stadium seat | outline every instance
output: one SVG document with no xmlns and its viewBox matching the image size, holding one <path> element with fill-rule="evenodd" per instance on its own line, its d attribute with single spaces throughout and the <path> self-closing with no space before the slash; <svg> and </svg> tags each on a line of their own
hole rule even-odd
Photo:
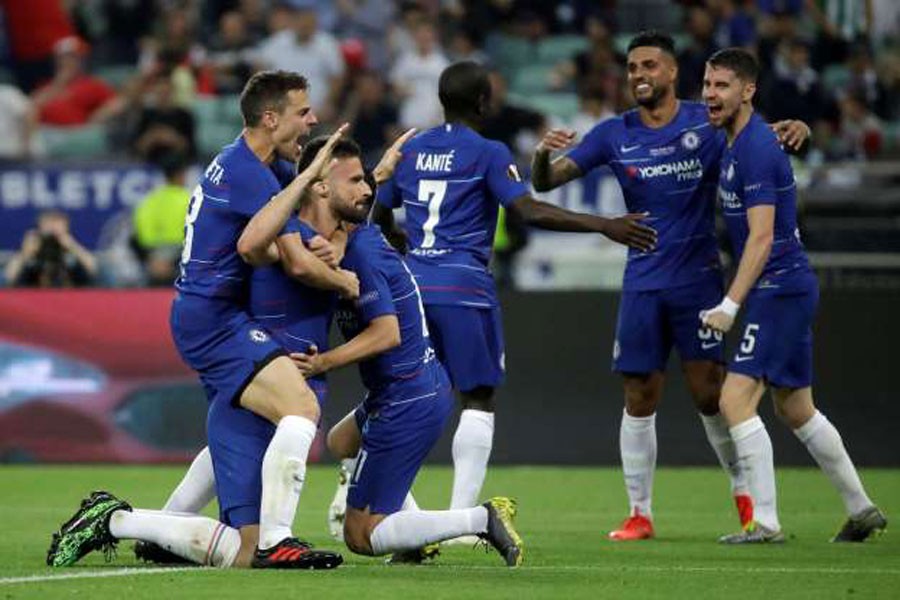
<svg viewBox="0 0 900 600">
<path fill-rule="evenodd" d="M 109 153 L 107 134 L 105 127 L 99 123 L 77 127 L 54 127 L 42 126 L 39 130 L 39 135 L 43 146 L 46 150 L 47 158 L 67 159 L 103 156 Z"/>
<path fill-rule="evenodd" d="M 554 65 L 565 60 L 570 59 L 577 53 L 586 49 L 589 45 L 587 38 L 582 36 L 568 35 L 561 35 L 548 38 L 539 43 L 537 50 L 539 63 L 550 65 Z"/>
<path fill-rule="evenodd" d="M 833 93 L 840 90 L 845 90 L 849 84 L 851 75 L 848 69 L 844 65 L 838 64 L 826 66 L 821 74 L 821 80 L 825 88 L 829 91 Z"/>
<path fill-rule="evenodd" d="M 554 116 L 566 121 L 572 118 L 578 111 L 579 107 L 579 103 L 577 95 L 573 93 L 542 93 L 540 94 L 518 95 L 510 97 L 511 103 L 521 106 L 527 107 L 549 116 Z"/>
<path fill-rule="evenodd" d="M 198 97 L 192 107 L 196 120 L 197 146 L 201 157 L 212 157 L 225 145 L 231 142 L 238 134 L 243 126 L 239 108 L 239 102 L 237 96 L 219 96 L 217 97 Z"/>
<path fill-rule="evenodd" d="M 95 76 L 105 81 L 118 90 L 133 77 L 139 73 L 134 66 L 128 65 L 110 65 L 95 68 L 93 72 Z"/>
<path fill-rule="evenodd" d="M 884 152 L 894 155 L 900 155 L 900 120 L 885 123 L 883 128 L 884 136 Z"/>
<path fill-rule="evenodd" d="M 528 95 L 536 93 L 543 93 L 551 91 L 551 73 L 554 67 L 542 64 L 533 64 L 519 68 L 515 73 L 511 81 L 510 90 L 515 93 L 524 95 Z"/>
<path fill-rule="evenodd" d="M 201 128 L 207 125 L 216 123 L 218 119 L 219 106 L 216 98 L 212 97 L 198 97 L 192 105 L 192 110 L 194 114 L 198 128 Z"/>
<path fill-rule="evenodd" d="M 534 63 L 537 59 L 537 50 L 534 44 L 520 37 L 499 34 L 488 37 L 485 47 L 486 51 L 492 59 L 494 65 L 503 72 L 505 77 L 510 78 L 522 67 Z"/>
</svg>

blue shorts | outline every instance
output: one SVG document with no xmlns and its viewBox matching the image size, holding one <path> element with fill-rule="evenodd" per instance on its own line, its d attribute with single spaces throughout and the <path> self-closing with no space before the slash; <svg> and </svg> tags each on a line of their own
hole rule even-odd
<svg viewBox="0 0 900 600">
<path fill-rule="evenodd" d="M 378 398 L 368 398 L 354 413 L 362 434 L 362 441 L 355 471 L 351 478 L 347 500 L 348 505 L 359 510 L 367 508 L 374 514 L 391 514 L 400 510 L 418 472 L 428 454 L 439 439 L 454 405 L 453 395 L 449 380 L 440 364 L 436 364 L 424 382 L 419 376 L 416 383 L 398 386 L 389 393 Z"/>
<path fill-rule="evenodd" d="M 238 528 L 259 523 L 262 491 L 261 470 L 262 460 L 276 428 L 273 424 L 249 411 L 226 402 L 213 402 L 210 406 L 207 423 L 207 435 L 213 465 L 219 509 L 219 520 L 232 527 Z M 325 402 L 327 394 L 327 385 L 310 380 L 308 383 L 322 406 Z"/>
<path fill-rule="evenodd" d="M 426 305 L 426 318 L 432 344 L 438 358 L 446 368 L 454 388 L 463 392 L 468 392 L 482 386 L 497 387 L 504 381 L 505 359 L 502 320 L 499 307 L 483 308 L 443 305 Z"/>
<path fill-rule="evenodd" d="M 613 370 L 617 372 L 642 374 L 665 369 L 672 346 L 676 346 L 682 361 L 705 361 L 724 362 L 723 335 L 702 325 L 699 319 L 700 311 L 718 305 L 724 294 L 722 282 L 719 278 L 711 278 L 696 283 L 669 289 L 646 291 L 623 291 L 621 295 L 613 354 Z"/>
<path fill-rule="evenodd" d="M 744 304 L 742 328 L 737 330 L 741 336 L 737 351 L 729 364 L 728 371 L 763 380 L 773 387 L 796 389 L 812 386 L 813 374 L 812 327 L 818 302 L 818 285 L 813 278 L 807 289 L 789 293 L 778 292 L 774 290 L 753 290 Z"/>
<path fill-rule="evenodd" d="M 173 302 L 170 314 L 170 325 L 174 343 L 184 361 L 198 373 L 211 401 L 223 401 L 238 406 L 242 392 L 257 373 L 275 358 L 286 353 L 264 328 L 231 303 L 188 295 L 178 294 Z"/>
</svg>

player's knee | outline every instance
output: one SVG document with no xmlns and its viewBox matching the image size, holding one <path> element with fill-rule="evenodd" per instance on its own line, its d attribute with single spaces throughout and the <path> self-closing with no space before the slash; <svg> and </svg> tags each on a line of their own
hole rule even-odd
<svg viewBox="0 0 900 600">
<path fill-rule="evenodd" d="M 719 364 L 700 363 L 696 365 L 685 365 L 683 369 L 687 380 L 696 409 L 704 415 L 711 416 L 719 413 L 719 404 L 724 376 L 723 369 Z"/>
<path fill-rule="evenodd" d="M 351 552 L 362 555 L 372 556 L 373 552 L 370 540 L 371 531 L 364 522 L 356 520 L 346 520 L 344 524 L 344 539 L 346 545 Z"/>
<path fill-rule="evenodd" d="M 252 525 L 243 527 L 239 529 L 240 539 L 240 547 L 234 561 L 231 565 L 232 568 L 249 568 L 259 541 L 259 529 L 257 525 Z"/>
<path fill-rule="evenodd" d="M 776 397 L 774 403 L 774 411 L 777 417 L 785 424 L 792 429 L 797 429 L 803 426 L 813 414 L 815 409 L 810 409 L 805 403 L 793 401 L 790 399 Z"/>
<path fill-rule="evenodd" d="M 655 413 L 659 402 L 659 395 L 657 391 L 654 379 L 650 374 L 646 376 L 627 376 L 624 383 L 626 411 L 630 416 L 637 417 L 645 417 L 650 416 Z"/>
<path fill-rule="evenodd" d="M 753 403 L 745 395 L 736 390 L 726 388 L 722 390 L 718 405 L 719 410 L 728 421 L 740 420 L 749 409 L 749 406 Z"/>
<path fill-rule="evenodd" d="M 488 386 L 480 386 L 473 389 L 460 393 L 460 398 L 463 409 L 479 410 L 485 412 L 494 412 L 495 408 L 494 399 L 495 388 Z"/>
<path fill-rule="evenodd" d="M 326 437 L 326 445 L 331 455 L 338 460 L 355 456 L 358 450 L 357 444 L 353 444 L 336 425 L 330 429 Z"/>
<path fill-rule="evenodd" d="M 711 390 L 707 390 L 694 396 L 695 406 L 700 413 L 706 416 L 713 416 L 719 413 L 720 392 L 718 388 Z"/>
<path fill-rule="evenodd" d="M 302 416 L 316 423 L 318 422 L 320 415 L 320 408 L 316 397 L 312 390 L 304 384 L 300 389 L 286 390 L 274 401 L 274 410 L 278 419 L 288 416 Z"/>
</svg>

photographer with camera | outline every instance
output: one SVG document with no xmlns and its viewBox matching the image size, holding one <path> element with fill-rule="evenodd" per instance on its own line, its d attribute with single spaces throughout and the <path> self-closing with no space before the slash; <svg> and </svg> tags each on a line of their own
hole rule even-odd
<svg viewBox="0 0 900 600">
<path fill-rule="evenodd" d="M 98 267 L 96 258 L 71 235 L 69 228 L 69 218 L 63 211 L 50 209 L 39 214 L 37 221 L 37 229 L 26 231 L 20 251 L 10 259 L 5 270 L 6 281 L 9 286 L 50 288 L 87 286 L 91 284 L 97 275 Z"/>
</svg>

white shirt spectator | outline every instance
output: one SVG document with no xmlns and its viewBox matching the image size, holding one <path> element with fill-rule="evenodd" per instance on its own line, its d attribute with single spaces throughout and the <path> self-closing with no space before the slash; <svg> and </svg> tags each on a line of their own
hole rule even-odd
<svg viewBox="0 0 900 600">
<path fill-rule="evenodd" d="M 0 83 L 0 129 L 3 133 L 0 137 L 0 159 L 23 159 L 32 157 L 36 154 L 37 138 L 34 134 L 35 118 L 30 101 L 26 95 L 15 86 Z"/>
<path fill-rule="evenodd" d="M 263 41 L 259 47 L 257 59 L 266 69 L 278 69 L 298 72 L 306 77 L 310 85 L 309 97 L 313 109 L 319 111 L 323 109 L 328 98 L 331 79 L 343 75 L 345 67 L 338 43 L 332 35 L 326 32 L 316 31 L 305 44 L 299 41 L 296 33 L 292 30 L 284 30 Z"/>
<path fill-rule="evenodd" d="M 438 94 L 438 86 L 440 75 L 449 64 L 447 58 L 438 49 L 424 55 L 414 51 L 401 55 L 391 72 L 390 79 L 395 88 L 404 96 L 400 106 L 400 123 L 403 128 L 416 127 L 422 129 L 440 124 L 443 118 L 443 113 Z"/>
</svg>

